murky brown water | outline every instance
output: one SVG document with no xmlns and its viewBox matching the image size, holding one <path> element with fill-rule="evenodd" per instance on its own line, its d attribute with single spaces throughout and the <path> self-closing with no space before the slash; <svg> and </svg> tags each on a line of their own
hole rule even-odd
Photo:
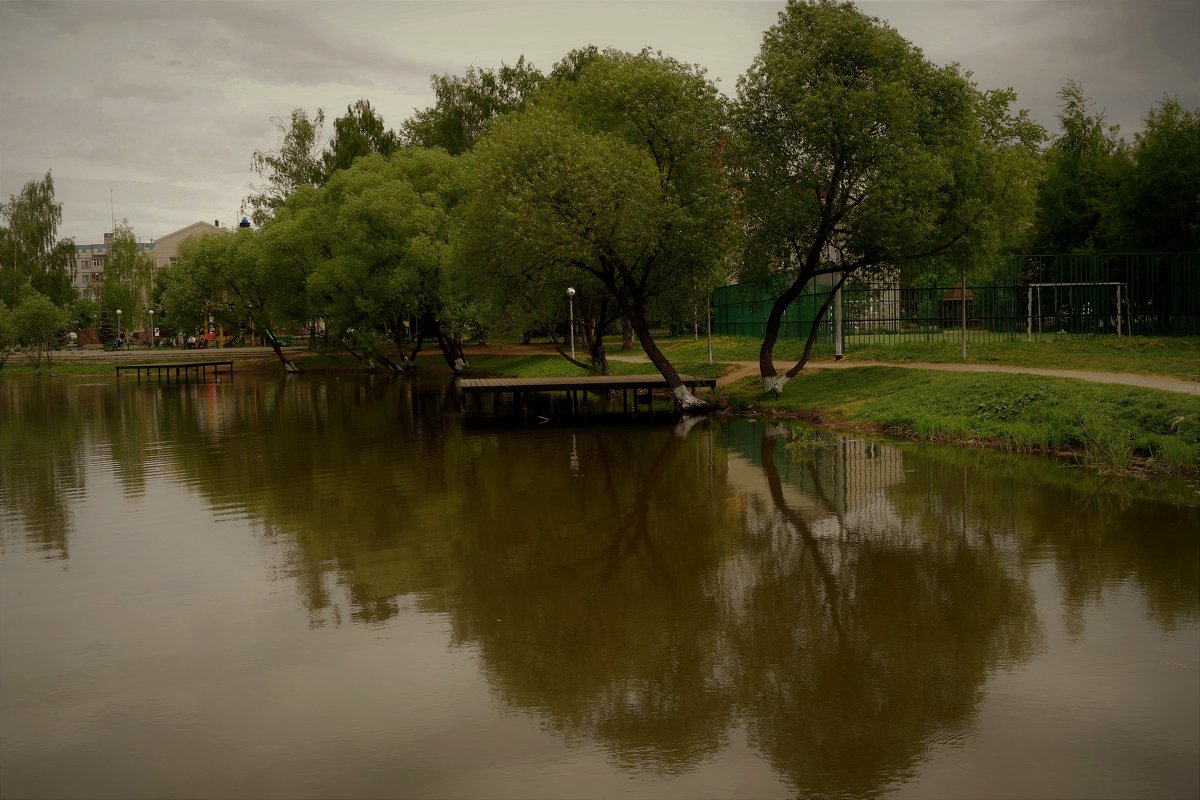
<svg viewBox="0 0 1200 800">
<path fill-rule="evenodd" d="M 286 383 L 249 378 L 196 386 L 115 386 L 110 380 L 0 381 L 0 795 L 6 797 L 867 797 L 1196 797 L 1200 791 L 1200 499 L 1196 487 L 1122 486 L 1046 462 L 824 437 L 811 442 L 773 424 L 704 420 L 688 431 L 668 425 L 517 430 L 464 427 L 444 389 L 304 377 Z"/>
</svg>

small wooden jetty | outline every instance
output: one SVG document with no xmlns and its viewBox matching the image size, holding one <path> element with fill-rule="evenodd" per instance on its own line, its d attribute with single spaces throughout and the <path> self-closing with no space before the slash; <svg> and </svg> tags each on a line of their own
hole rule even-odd
<svg viewBox="0 0 1200 800">
<path fill-rule="evenodd" d="M 456 384 L 461 410 L 467 411 L 468 397 L 474 395 L 478 398 L 491 394 L 496 400 L 506 394 L 512 394 L 513 408 L 528 414 L 533 398 L 541 394 L 561 393 L 567 397 L 572 413 L 587 413 L 589 392 L 621 392 L 623 413 L 630 413 L 630 401 L 632 397 L 632 414 L 637 415 L 641 402 L 647 412 L 652 410 L 652 391 L 668 389 L 667 381 L 658 374 L 648 375 L 621 375 L 535 378 L 457 378 Z M 715 388 L 717 379 L 680 376 L 684 385 L 692 389 L 699 387 Z"/>
<path fill-rule="evenodd" d="M 137 382 L 141 384 L 143 372 L 148 381 L 152 375 L 160 382 L 170 382 L 173 376 L 176 382 L 205 381 L 210 373 L 215 377 L 225 373 L 232 377 L 234 361 L 177 362 L 121 365 L 115 366 L 117 379 L 119 382 L 123 371 L 135 371 Z"/>
</svg>

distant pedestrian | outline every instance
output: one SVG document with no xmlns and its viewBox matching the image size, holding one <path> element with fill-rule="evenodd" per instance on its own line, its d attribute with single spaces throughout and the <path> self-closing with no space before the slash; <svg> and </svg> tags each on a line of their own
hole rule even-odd
<svg viewBox="0 0 1200 800">
<path fill-rule="evenodd" d="M 125 345 L 125 334 L 123 331 L 119 333 L 117 343 L 117 349 L 124 349 Z"/>
</svg>

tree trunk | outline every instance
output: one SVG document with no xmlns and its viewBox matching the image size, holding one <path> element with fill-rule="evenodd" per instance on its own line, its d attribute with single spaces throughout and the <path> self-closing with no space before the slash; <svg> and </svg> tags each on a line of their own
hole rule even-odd
<svg viewBox="0 0 1200 800">
<path fill-rule="evenodd" d="M 779 378 L 773 363 L 773 349 L 777 342 L 783 314 L 791 304 L 799 295 L 812 276 L 812 270 L 802 269 L 791 285 L 775 300 L 765 326 L 763 342 L 760 349 L 759 364 L 764 390 L 781 394 L 788 377 Z"/>
<path fill-rule="evenodd" d="M 397 349 L 399 363 L 380 357 L 383 362 L 399 374 L 409 374 L 413 368 L 416 351 L 410 357 L 407 351 L 407 345 L 405 333 L 403 327 L 398 327 L 393 329 L 392 341 Z M 419 338 L 416 346 L 419 350 L 420 344 Z"/>
<path fill-rule="evenodd" d="M 603 336 L 594 336 L 590 344 L 590 354 L 593 374 L 604 375 L 608 375 L 609 371 L 607 361 L 606 352 L 603 340 Z"/>
<path fill-rule="evenodd" d="M 629 315 L 629 320 L 646 355 L 665 380 L 676 404 L 685 412 L 706 408 L 708 404 L 696 397 L 682 382 L 677 371 L 657 346 L 640 309 Z"/>
<path fill-rule="evenodd" d="M 622 319 L 622 338 L 621 351 L 627 351 L 633 349 L 634 335 L 634 330 L 628 318 Z"/>
<path fill-rule="evenodd" d="M 282 348 L 275 334 L 268 328 L 264 328 L 264 333 L 276 356 L 287 372 L 292 373 L 298 373 L 303 371 L 282 353 Z"/>
<path fill-rule="evenodd" d="M 595 303 L 585 301 L 580 303 L 580 317 L 582 336 L 589 355 L 591 364 L 590 371 L 594 374 L 605 375 L 609 374 L 603 338 L 603 330 L 607 321 L 608 299 L 604 298 Z"/>
<path fill-rule="evenodd" d="M 816 314 L 800 359 L 785 375 L 785 379 L 794 378 L 803 368 L 809 359 L 816 338 L 820 330 L 820 326 L 837 294 L 845 282 L 846 274 L 844 273 L 835 284 L 824 302 Z"/>
</svg>

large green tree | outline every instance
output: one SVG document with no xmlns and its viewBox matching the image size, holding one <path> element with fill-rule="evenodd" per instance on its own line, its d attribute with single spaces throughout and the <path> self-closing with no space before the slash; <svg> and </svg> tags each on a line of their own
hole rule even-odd
<svg viewBox="0 0 1200 800">
<path fill-rule="evenodd" d="M 759 360 L 764 387 L 777 391 L 804 366 L 805 357 L 784 375 L 778 375 L 772 357 L 784 311 L 816 277 L 828 274 L 835 288 L 857 273 L 902 269 L 906 264 L 971 246 L 988 226 L 996 225 L 1012 210 L 1005 202 L 1011 179 L 1041 137 L 1040 128 L 1009 109 L 1010 93 L 982 94 L 953 66 L 936 66 L 892 28 L 847 3 L 791 1 L 764 37 L 760 53 L 738 84 L 732 156 L 747 247 L 743 280 L 760 279 L 780 289 L 769 314 Z M 819 309 L 818 323 L 829 308 L 828 302 Z"/>
<path fill-rule="evenodd" d="M 72 283 L 75 267 L 75 245 L 71 239 L 59 240 L 57 232 L 62 220 L 62 203 L 55 201 L 53 175 L 48 171 L 41 180 L 27 182 L 18 195 L 10 196 L 8 202 L 0 206 L 0 301 L 15 308 L 30 287 L 48 297 L 55 305 L 66 306 L 77 297 Z"/>
<path fill-rule="evenodd" d="M 723 101 L 701 69 L 646 51 L 636 54 L 608 51 L 585 64 L 577 80 L 554 85 L 527 111 L 496 120 L 471 155 L 472 198 L 465 214 L 463 252 L 478 266 L 481 281 L 554 287 L 556 295 L 576 280 L 607 294 L 630 322 L 646 354 L 666 380 L 677 402 L 685 409 L 703 404 L 684 387 L 676 370 L 656 344 L 649 325 L 657 308 L 683 302 L 712 285 L 724 263 L 729 231 L 730 196 L 718 160 L 724 115 Z"/>
</svg>

